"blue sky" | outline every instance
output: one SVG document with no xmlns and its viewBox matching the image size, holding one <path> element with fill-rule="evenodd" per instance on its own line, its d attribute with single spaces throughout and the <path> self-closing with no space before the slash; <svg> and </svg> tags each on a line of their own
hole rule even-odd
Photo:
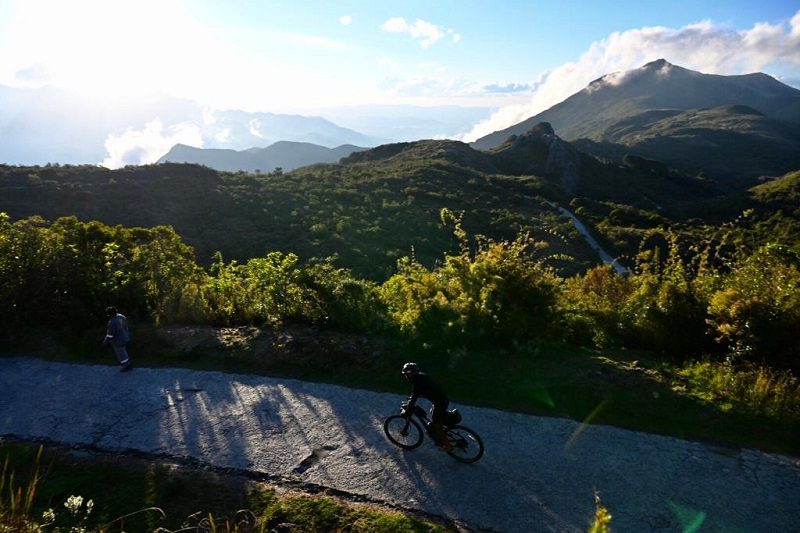
<svg viewBox="0 0 800 533">
<path fill-rule="evenodd" d="M 730 74 L 764 71 L 788 83 L 800 86 L 800 3 L 796 1 L 685 0 L 655 1 L 510 1 L 438 0 L 393 2 L 375 1 L 281 1 L 139 0 L 135 2 L 106 0 L 0 0 L 0 85 L 35 87 L 49 84 L 69 87 L 95 97 L 137 96 L 157 92 L 191 99 L 218 108 L 239 108 L 251 111 L 294 112 L 331 106 L 396 103 L 493 107 L 499 110 L 484 129 L 503 127 L 559 102 L 603 74 L 635 68 L 660 56 L 678 65 L 709 73 Z"/>
</svg>

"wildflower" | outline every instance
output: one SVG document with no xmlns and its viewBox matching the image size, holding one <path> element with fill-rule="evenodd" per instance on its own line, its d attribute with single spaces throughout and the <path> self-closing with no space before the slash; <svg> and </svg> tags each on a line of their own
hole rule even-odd
<svg viewBox="0 0 800 533">
<path fill-rule="evenodd" d="M 64 505 L 73 517 L 77 516 L 83 503 L 83 497 L 79 495 L 71 495 L 64 504 Z"/>
<path fill-rule="evenodd" d="M 42 515 L 42 519 L 43 525 L 48 525 L 54 523 L 56 518 L 56 514 L 52 508 L 45 510 Z"/>
</svg>

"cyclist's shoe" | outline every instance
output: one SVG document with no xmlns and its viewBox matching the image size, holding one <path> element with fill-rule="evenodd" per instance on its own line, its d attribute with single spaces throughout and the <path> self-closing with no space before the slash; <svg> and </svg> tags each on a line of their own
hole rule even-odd
<svg viewBox="0 0 800 533">
<path fill-rule="evenodd" d="M 124 364 L 126 365 L 122 365 L 120 369 L 120 372 L 127 372 L 132 370 L 133 368 L 131 364 Z"/>
</svg>

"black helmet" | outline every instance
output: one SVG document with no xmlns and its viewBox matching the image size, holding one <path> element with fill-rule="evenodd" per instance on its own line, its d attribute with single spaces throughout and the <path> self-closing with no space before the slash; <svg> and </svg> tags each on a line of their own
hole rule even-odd
<svg viewBox="0 0 800 533">
<path fill-rule="evenodd" d="M 411 373 L 415 374 L 419 372 L 419 368 L 417 364 L 413 362 L 408 362 L 403 365 L 402 372 L 405 373 Z"/>
<path fill-rule="evenodd" d="M 117 313 L 117 308 L 114 306 L 108 306 L 105 311 L 106 312 L 106 316 L 110 318 L 116 315 Z"/>
</svg>

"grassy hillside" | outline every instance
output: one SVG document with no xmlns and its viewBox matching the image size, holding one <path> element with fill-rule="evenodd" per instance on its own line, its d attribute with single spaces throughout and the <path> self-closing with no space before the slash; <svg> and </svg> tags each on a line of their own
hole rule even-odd
<svg viewBox="0 0 800 533">
<path fill-rule="evenodd" d="M 201 166 L 172 164 L 114 170 L 86 166 L 0 167 L 0 209 L 14 218 L 38 215 L 50 220 L 66 215 L 128 226 L 170 225 L 194 248 L 201 263 L 208 264 L 216 250 L 227 259 L 244 259 L 275 251 L 293 251 L 304 260 L 335 255 L 338 265 L 352 268 L 360 275 L 381 279 L 392 271 L 398 258 L 412 253 L 428 265 L 456 246 L 451 230 L 443 226 L 438 213 L 443 208 L 465 212 L 464 225 L 473 234 L 480 233 L 499 238 L 513 238 L 519 231 L 531 231 L 535 237 L 551 243 L 551 253 L 567 253 L 574 257 L 577 270 L 595 263 L 594 253 L 583 244 L 568 221 L 559 217 L 555 210 L 543 203 L 540 197 L 559 198 L 559 191 L 540 177 L 496 174 L 470 167 L 471 161 L 458 162 L 444 148 L 446 143 L 430 141 L 396 159 L 340 165 L 319 165 L 284 174 L 219 173 Z"/>
<path fill-rule="evenodd" d="M 800 171 L 795 171 L 773 180 L 768 181 L 749 190 L 752 199 L 761 204 L 767 206 L 772 210 L 783 210 L 785 213 L 800 216 L 800 175 Z"/>
<path fill-rule="evenodd" d="M 624 163 L 605 163 L 585 154 L 558 138 L 548 124 L 542 124 L 485 154 L 456 141 L 425 141 L 385 145 L 349 156 L 337 164 L 308 166 L 289 173 L 254 174 L 217 172 L 202 166 L 172 163 L 112 170 L 92 166 L 0 167 L 0 210 L 15 218 L 37 215 L 49 220 L 73 214 L 80 219 L 129 226 L 171 225 L 195 251 L 199 262 L 208 265 L 218 250 L 226 260 L 243 260 L 273 251 L 296 252 L 303 261 L 333 256 L 339 266 L 351 268 L 358 275 L 377 280 L 387 279 L 399 257 L 414 255 L 422 264 L 431 265 L 457 246 L 451 230 L 443 225 L 439 215 L 442 208 L 464 213 L 463 226 L 471 235 L 482 234 L 500 239 L 511 239 L 525 230 L 550 246 L 541 255 L 562 257 L 552 263 L 566 274 L 580 272 L 599 261 L 568 220 L 560 216 L 550 203 L 583 207 L 585 221 L 593 225 L 610 252 L 634 253 L 644 230 L 684 222 L 700 227 L 704 223 L 688 219 L 720 211 L 729 218 L 737 215 L 729 206 L 748 206 L 751 202 L 737 200 L 709 179 L 675 172 L 660 162 L 628 157 Z M 775 202 L 761 202 L 756 208 L 769 213 L 776 210 Z"/>
<path fill-rule="evenodd" d="M 691 175 L 704 174 L 725 188 L 752 185 L 760 175 L 780 175 L 800 167 L 800 125 L 767 117 L 754 109 L 743 106 L 725 106 L 707 109 L 651 111 L 625 119 L 605 129 L 602 143 L 582 138 L 574 143 L 577 147 L 589 153 L 619 161 L 628 153 L 661 160 L 669 166 Z"/>
</svg>

